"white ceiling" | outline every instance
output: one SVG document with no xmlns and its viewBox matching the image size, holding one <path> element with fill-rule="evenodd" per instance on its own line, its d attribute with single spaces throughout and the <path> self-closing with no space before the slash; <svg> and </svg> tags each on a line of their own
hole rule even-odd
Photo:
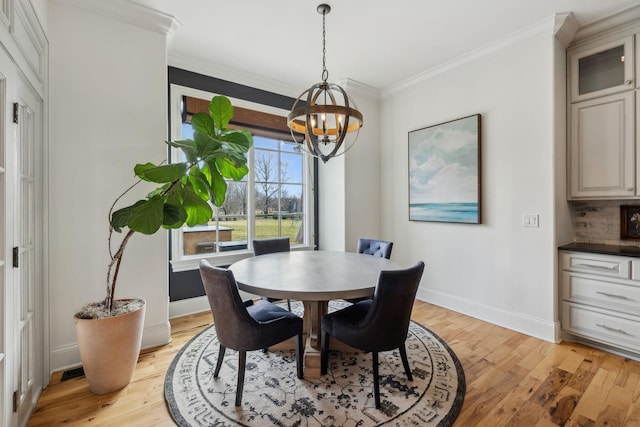
<svg viewBox="0 0 640 427">
<path fill-rule="evenodd" d="M 333 10 L 326 16 L 326 57 L 330 83 L 348 78 L 382 90 L 551 17 L 557 13 L 572 12 L 579 24 L 583 26 L 620 11 L 640 4 L 638 0 L 399 0 L 393 2 L 379 0 L 328 0 Z M 169 49 L 199 59 L 304 88 L 320 81 L 322 72 L 322 15 L 315 10 L 322 0 L 132 0 L 138 3 L 175 17 L 181 25 L 170 41 Z"/>
</svg>

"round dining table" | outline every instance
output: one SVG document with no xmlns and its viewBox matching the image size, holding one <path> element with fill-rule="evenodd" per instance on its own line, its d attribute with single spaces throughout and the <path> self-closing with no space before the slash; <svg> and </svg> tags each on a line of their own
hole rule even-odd
<svg viewBox="0 0 640 427">
<path fill-rule="evenodd" d="M 304 305 L 303 326 L 307 341 L 305 352 L 305 375 L 318 376 L 320 367 L 320 332 L 322 316 L 327 313 L 329 300 L 372 297 L 380 271 L 397 269 L 401 267 L 393 261 L 380 257 L 357 253 L 333 251 L 293 251 L 261 255 L 244 259 L 229 266 L 234 275 L 240 290 L 256 295 L 279 299 L 300 300 Z"/>
</svg>

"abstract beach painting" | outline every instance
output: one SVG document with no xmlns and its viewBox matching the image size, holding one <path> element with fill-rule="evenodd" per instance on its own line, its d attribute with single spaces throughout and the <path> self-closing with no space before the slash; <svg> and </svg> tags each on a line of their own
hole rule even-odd
<svg viewBox="0 0 640 427">
<path fill-rule="evenodd" d="M 428 221 L 481 224 L 481 187 L 480 183 L 481 137 L 481 115 L 477 114 L 409 132 L 409 220 L 414 221 Z"/>
</svg>

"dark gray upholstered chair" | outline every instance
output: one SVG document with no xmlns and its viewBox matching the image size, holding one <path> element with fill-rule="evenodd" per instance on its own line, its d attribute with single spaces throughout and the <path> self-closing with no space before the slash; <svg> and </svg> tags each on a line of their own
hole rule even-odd
<svg viewBox="0 0 640 427">
<path fill-rule="evenodd" d="M 298 378 L 303 379 L 303 322 L 301 318 L 283 308 L 264 300 L 260 300 L 254 304 L 251 300 L 243 302 L 239 294 L 235 278 L 230 270 L 211 266 L 206 260 L 201 260 L 200 265 L 200 272 L 213 317 L 217 336 L 220 343 L 218 357 L 213 377 L 217 377 L 221 368 L 226 348 L 237 350 L 239 354 L 237 386 L 235 406 L 241 405 L 246 363 L 246 351 L 263 349 L 295 336 L 297 374 Z"/>
<path fill-rule="evenodd" d="M 255 256 L 266 254 L 281 252 L 290 252 L 290 241 L 288 237 L 282 238 L 254 239 L 252 243 Z M 274 298 L 270 298 L 262 297 L 270 302 L 280 301 L 280 299 Z M 287 300 L 287 305 L 290 312 L 291 310 L 291 305 L 290 300 Z"/>
<path fill-rule="evenodd" d="M 390 259 L 392 249 L 393 245 L 393 242 L 381 240 L 369 239 L 365 239 L 361 238 L 360 240 L 359 238 L 356 252 L 371 255 L 383 257 L 387 259 Z"/>
<path fill-rule="evenodd" d="M 290 240 L 287 236 L 282 238 L 257 239 L 253 240 L 253 249 L 256 256 L 265 254 L 281 252 L 290 252 Z"/>
<path fill-rule="evenodd" d="M 358 241 L 357 248 L 356 252 L 369 255 L 381 257 L 388 259 L 390 259 L 392 249 L 393 245 L 393 242 L 383 240 L 369 239 L 360 238 Z M 368 297 L 359 298 L 347 299 L 346 301 L 353 303 L 369 299 Z"/>
<path fill-rule="evenodd" d="M 356 303 L 338 311 L 323 316 L 322 321 L 321 346 L 321 373 L 326 375 L 328 368 L 329 344 L 331 336 L 355 348 L 365 352 L 371 352 L 373 361 L 374 393 L 376 408 L 380 408 L 379 374 L 378 367 L 378 352 L 399 349 L 405 372 L 409 381 L 413 380 L 407 357 L 405 343 L 407 337 L 412 308 L 415 297 L 424 269 L 424 263 L 420 261 L 405 269 L 381 271 L 376 286 L 373 298 Z"/>
</svg>

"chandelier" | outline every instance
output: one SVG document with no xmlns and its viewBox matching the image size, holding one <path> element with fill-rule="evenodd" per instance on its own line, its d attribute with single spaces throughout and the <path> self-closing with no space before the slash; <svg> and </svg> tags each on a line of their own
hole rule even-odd
<svg viewBox="0 0 640 427">
<path fill-rule="evenodd" d="M 304 134 L 304 141 L 303 150 L 313 156 L 321 159 L 325 163 L 331 158 L 343 154 L 352 147 L 356 140 L 363 123 L 363 116 L 357 109 L 356 105 L 343 88 L 338 85 L 327 82 L 329 73 L 326 67 L 326 41 L 325 18 L 332 8 L 326 4 L 320 4 L 317 8 L 318 13 L 322 14 L 323 59 L 322 82 L 312 86 L 301 94 L 294 103 L 291 111 L 287 118 L 287 123 L 293 138 L 297 140 L 295 133 Z"/>
</svg>

